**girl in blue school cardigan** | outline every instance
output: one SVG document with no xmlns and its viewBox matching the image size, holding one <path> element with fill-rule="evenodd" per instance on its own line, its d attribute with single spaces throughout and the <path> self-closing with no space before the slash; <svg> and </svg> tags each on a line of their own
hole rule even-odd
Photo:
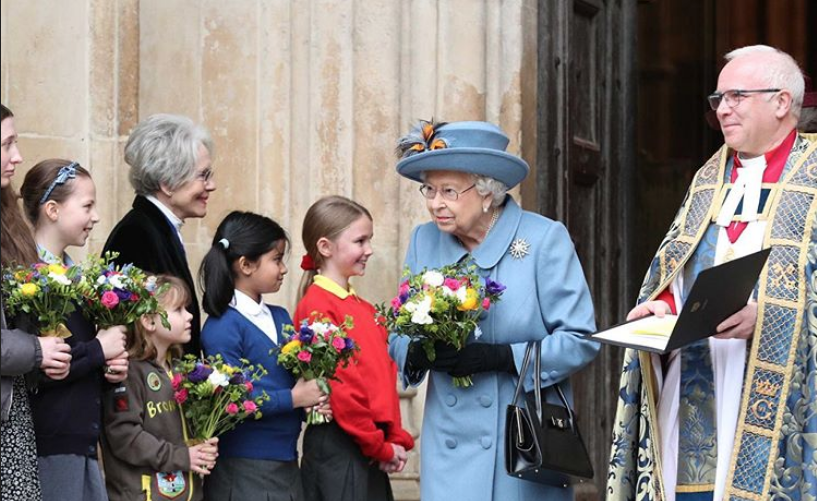
<svg viewBox="0 0 817 501">
<path fill-rule="evenodd" d="M 263 418 L 244 422 L 219 439 L 219 460 L 205 484 L 205 501 L 232 501 L 303 500 L 303 490 L 296 448 L 303 417 L 302 408 L 325 404 L 327 398 L 314 381 L 296 380 L 284 369 L 277 365 L 277 349 L 283 338 L 283 326 L 293 322 L 284 308 L 263 303 L 262 294 L 277 293 L 287 272 L 284 260 L 289 242 L 285 231 L 272 219 L 253 213 L 236 211 L 229 214 L 218 227 L 211 247 L 203 261 L 200 272 L 200 279 L 204 289 L 203 306 L 209 317 L 202 330 L 202 345 L 206 356 L 220 354 L 227 363 L 240 365 L 240 359 L 247 359 L 251 364 L 264 366 L 268 373 L 255 383 L 255 389 L 266 392 L 271 397 L 261 408 Z"/>
</svg>

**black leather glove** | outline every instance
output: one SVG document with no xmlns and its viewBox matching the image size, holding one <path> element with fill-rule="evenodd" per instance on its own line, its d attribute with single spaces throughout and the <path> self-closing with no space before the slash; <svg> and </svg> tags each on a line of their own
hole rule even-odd
<svg viewBox="0 0 817 501">
<path fill-rule="evenodd" d="M 500 344 L 496 345 L 481 343 L 472 343 L 466 345 L 459 353 L 455 364 L 449 371 L 450 375 L 456 377 L 462 377 L 482 372 L 507 372 L 515 374 L 516 370 L 512 350 L 509 344 Z"/>
<path fill-rule="evenodd" d="M 443 372 L 447 372 L 453 369 L 457 360 L 457 351 L 455 347 L 447 343 L 440 341 L 434 342 L 434 351 L 436 356 L 434 361 L 429 360 L 425 350 L 419 340 L 414 340 L 410 342 L 407 355 L 407 366 L 408 370 L 414 372 L 432 370 Z"/>
</svg>

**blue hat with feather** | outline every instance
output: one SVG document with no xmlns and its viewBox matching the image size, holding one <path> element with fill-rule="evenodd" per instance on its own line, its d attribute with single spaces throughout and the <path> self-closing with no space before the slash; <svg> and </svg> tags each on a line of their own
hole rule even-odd
<svg viewBox="0 0 817 501">
<path fill-rule="evenodd" d="M 422 120 L 405 136 L 398 141 L 397 154 L 400 159 L 396 167 L 397 172 L 405 177 L 422 183 L 421 172 L 437 170 L 459 171 L 493 178 L 512 188 L 521 182 L 529 173 L 529 166 L 524 160 L 505 151 L 509 142 L 508 138 L 499 127 L 491 123 L 479 121 L 466 121 L 446 123 L 438 123 Z"/>
</svg>

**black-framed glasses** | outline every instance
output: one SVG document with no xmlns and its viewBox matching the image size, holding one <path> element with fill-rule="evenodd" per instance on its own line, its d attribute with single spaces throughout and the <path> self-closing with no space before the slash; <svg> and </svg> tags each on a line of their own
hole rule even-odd
<svg viewBox="0 0 817 501">
<path fill-rule="evenodd" d="M 424 197 L 429 200 L 433 200 L 437 195 L 438 191 L 446 201 L 456 201 L 459 197 L 461 195 L 476 187 L 475 183 L 462 191 L 458 191 L 452 188 L 444 188 L 440 190 L 426 184 L 420 186 L 419 190 Z"/>
<path fill-rule="evenodd" d="M 736 108 L 744 98 L 752 94 L 767 93 L 776 93 L 781 91 L 783 89 L 777 88 L 768 88 L 766 89 L 751 89 L 747 90 L 743 89 L 732 89 L 721 92 L 715 92 L 707 97 L 710 107 L 714 110 L 718 109 L 723 100 L 729 108 Z"/>
<path fill-rule="evenodd" d="M 207 168 L 197 172 L 195 178 L 200 181 L 206 184 L 213 179 L 214 174 L 214 170 L 211 168 Z"/>
</svg>

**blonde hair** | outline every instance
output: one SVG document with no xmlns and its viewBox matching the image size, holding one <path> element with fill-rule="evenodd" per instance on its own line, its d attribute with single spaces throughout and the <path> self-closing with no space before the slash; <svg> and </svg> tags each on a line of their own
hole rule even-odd
<svg viewBox="0 0 817 501">
<path fill-rule="evenodd" d="M 157 296 L 160 306 L 168 311 L 188 304 L 191 298 L 190 293 L 185 283 L 177 277 L 168 275 L 157 275 L 157 287 L 167 286 L 165 290 Z M 140 321 L 136 321 L 128 334 L 127 350 L 131 359 L 139 361 L 154 360 L 158 354 L 150 333 L 142 326 Z M 180 358 L 183 352 L 182 347 L 174 343 L 167 352 L 173 358 Z"/>
<path fill-rule="evenodd" d="M 320 268 L 323 263 L 323 256 L 318 252 L 317 243 L 322 237 L 333 241 L 345 230 L 360 218 L 366 216 L 371 222 L 373 219 L 369 211 L 359 203 L 345 197 L 335 195 L 321 198 L 308 209 L 303 222 L 302 238 L 306 253 L 313 261 L 316 268 Z M 302 299 L 312 282 L 317 270 L 305 270 L 300 282 L 297 300 Z"/>
</svg>

